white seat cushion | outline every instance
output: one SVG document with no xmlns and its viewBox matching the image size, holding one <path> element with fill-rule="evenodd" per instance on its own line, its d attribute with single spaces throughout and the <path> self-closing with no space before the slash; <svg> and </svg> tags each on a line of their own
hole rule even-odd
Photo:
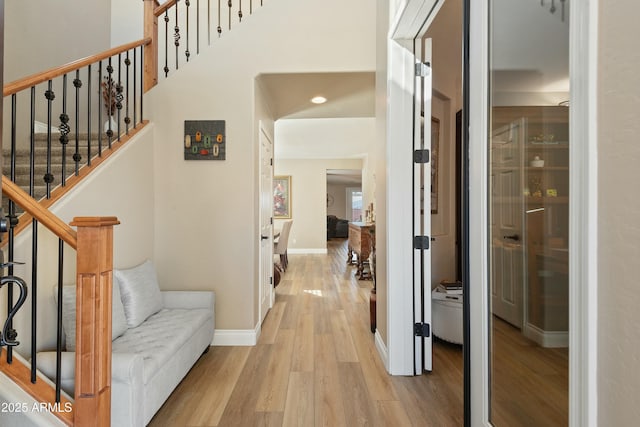
<svg viewBox="0 0 640 427">
<path fill-rule="evenodd" d="M 112 343 L 112 353 L 133 353 L 142 355 L 144 359 L 144 383 L 146 384 L 151 377 L 156 374 L 172 355 L 192 336 L 193 332 L 207 322 L 211 321 L 212 314 L 211 310 L 203 309 L 162 309 L 161 311 L 151 316 L 139 327 L 130 329 Z"/>
</svg>

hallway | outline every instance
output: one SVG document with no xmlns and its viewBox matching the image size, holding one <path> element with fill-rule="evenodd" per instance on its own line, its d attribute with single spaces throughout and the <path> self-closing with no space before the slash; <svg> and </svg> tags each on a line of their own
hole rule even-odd
<svg viewBox="0 0 640 427">
<path fill-rule="evenodd" d="M 346 240 L 328 241 L 328 255 L 290 255 L 289 267 L 276 291 L 276 303 L 265 319 L 258 344 L 254 347 L 213 347 L 202 357 L 152 420 L 149 426 L 343 426 L 348 425 L 394 426 L 458 426 L 463 424 L 462 359 L 461 347 L 437 341 L 434 345 L 434 372 L 418 377 L 392 377 L 387 374 L 377 352 L 369 324 L 369 297 L 372 281 L 357 281 L 353 276 L 354 268 L 346 265 Z"/>
</svg>

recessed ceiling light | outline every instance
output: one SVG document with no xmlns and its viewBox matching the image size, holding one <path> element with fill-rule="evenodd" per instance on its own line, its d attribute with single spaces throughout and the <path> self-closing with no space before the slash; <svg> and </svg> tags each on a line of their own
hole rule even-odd
<svg viewBox="0 0 640 427">
<path fill-rule="evenodd" d="M 326 102 L 327 100 L 325 97 L 321 96 L 316 96 L 311 99 L 311 102 L 315 104 L 322 104 Z"/>
</svg>

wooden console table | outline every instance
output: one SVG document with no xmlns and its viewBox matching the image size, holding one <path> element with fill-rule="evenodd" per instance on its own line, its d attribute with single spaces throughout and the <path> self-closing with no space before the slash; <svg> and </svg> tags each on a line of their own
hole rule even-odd
<svg viewBox="0 0 640 427">
<path fill-rule="evenodd" d="M 356 257 L 355 263 L 357 266 L 356 276 L 362 280 L 371 280 L 371 273 L 364 271 L 364 264 L 369 258 L 372 242 L 372 236 L 371 231 L 375 224 L 371 224 L 359 222 L 349 222 L 348 243 L 348 252 L 347 263 L 350 264 L 354 262 L 353 259 L 354 253 Z"/>
</svg>

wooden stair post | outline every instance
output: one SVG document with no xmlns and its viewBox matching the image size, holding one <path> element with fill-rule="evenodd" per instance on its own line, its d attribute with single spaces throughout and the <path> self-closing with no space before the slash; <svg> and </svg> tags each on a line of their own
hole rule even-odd
<svg viewBox="0 0 640 427">
<path fill-rule="evenodd" d="M 76 342 L 76 361 L 74 423 L 80 426 L 110 427 L 111 385 L 111 339 L 113 244 L 113 226 L 119 224 L 117 217 L 76 217 L 70 225 L 77 226 Z"/>
<path fill-rule="evenodd" d="M 158 19 L 154 12 L 158 4 L 158 0 L 144 0 L 144 37 L 152 39 L 150 43 L 144 46 L 144 92 L 148 91 L 157 84 L 158 78 Z"/>
</svg>

